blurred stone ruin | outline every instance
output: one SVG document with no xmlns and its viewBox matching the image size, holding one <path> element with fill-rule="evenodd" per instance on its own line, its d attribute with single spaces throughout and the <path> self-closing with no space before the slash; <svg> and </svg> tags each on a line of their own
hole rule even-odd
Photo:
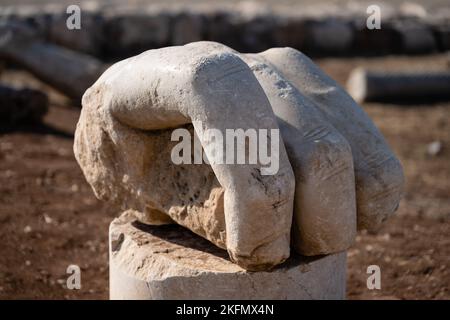
<svg viewBox="0 0 450 320">
<path fill-rule="evenodd" d="M 219 42 L 242 52 L 257 52 L 273 47 L 290 46 L 309 55 L 339 55 L 417 54 L 450 50 L 450 10 L 428 10 L 419 5 L 408 3 L 398 6 L 392 6 L 387 3 L 381 4 L 381 29 L 369 30 L 366 25 L 368 16 L 367 5 L 353 3 L 341 5 L 320 2 L 316 4 L 295 3 L 289 6 L 270 6 L 247 1 L 216 4 L 201 3 L 197 5 L 173 5 L 158 3 L 150 5 L 108 5 L 102 2 L 88 2 L 81 7 L 82 21 L 81 30 L 69 30 L 66 26 L 67 17 L 66 6 L 61 5 L 0 7 L 0 16 L 2 21 L 15 21 L 33 26 L 45 40 L 103 59 L 115 60 L 133 55 L 149 49 L 173 45 L 180 45 L 195 41 L 206 40 Z"/>
<path fill-rule="evenodd" d="M 0 124 L 3 129 L 19 125 L 32 125 L 40 123 L 43 117 L 46 113 L 48 109 L 48 99 L 46 94 L 40 91 L 27 88 L 21 89 L 10 88 L 10 87 L 0 85 Z"/>
</svg>

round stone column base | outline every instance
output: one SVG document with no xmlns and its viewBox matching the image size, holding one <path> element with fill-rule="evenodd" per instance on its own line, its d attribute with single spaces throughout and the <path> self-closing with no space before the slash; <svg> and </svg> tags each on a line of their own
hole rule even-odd
<svg viewBox="0 0 450 320">
<path fill-rule="evenodd" d="M 320 257 L 310 258 L 293 254 L 286 262 L 269 272 L 248 272 L 230 261 L 226 251 L 218 248 L 206 240 L 177 225 L 151 226 L 145 225 L 124 214 L 111 223 L 109 232 L 110 264 L 110 299 L 117 299 L 276 299 L 344 299 L 346 287 L 346 252 Z"/>
</svg>

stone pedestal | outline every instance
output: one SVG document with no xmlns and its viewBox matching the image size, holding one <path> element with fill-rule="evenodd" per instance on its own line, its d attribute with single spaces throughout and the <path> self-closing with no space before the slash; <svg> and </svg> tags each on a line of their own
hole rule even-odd
<svg viewBox="0 0 450 320">
<path fill-rule="evenodd" d="M 123 215 L 112 222 L 110 226 L 110 299 L 117 299 L 296 299 L 344 299 L 346 284 L 346 252 L 317 258 L 310 258 L 294 255 L 287 261 L 270 272 L 247 272 L 230 261 L 226 252 L 216 247 L 204 239 L 177 225 L 153 226 L 144 225 L 127 216 Z"/>
</svg>

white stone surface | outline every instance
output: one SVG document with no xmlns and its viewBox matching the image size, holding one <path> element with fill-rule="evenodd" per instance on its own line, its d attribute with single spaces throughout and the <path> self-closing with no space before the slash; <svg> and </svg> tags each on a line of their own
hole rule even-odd
<svg viewBox="0 0 450 320">
<path fill-rule="evenodd" d="M 139 223 L 130 214 L 124 213 L 121 217 L 114 220 L 110 226 L 110 299 L 226 299 L 230 300 L 245 299 L 344 299 L 346 284 L 346 252 L 315 258 L 308 258 L 293 254 L 285 263 L 268 272 L 248 272 L 230 261 L 225 251 L 178 225 L 150 226 Z"/>
<path fill-rule="evenodd" d="M 195 42 L 187 45 L 150 50 L 112 65 L 83 95 L 83 107 L 75 135 L 74 152 L 87 180 L 99 199 L 115 202 L 123 210 L 128 209 L 138 212 L 138 221 L 154 225 L 176 222 L 228 251 L 231 260 L 247 270 L 255 271 L 270 270 L 273 266 L 283 263 L 289 256 L 291 244 L 301 255 L 313 256 L 344 251 L 352 245 L 358 228 L 375 230 L 397 209 L 404 182 L 401 165 L 372 121 L 347 93 L 301 52 L 290 48 L 273 48 L 257 54 L 241 54 L 222 44 L 211 42 Z M 176 165 L 171 158 L 174 143 L 170 137 L 175 128 L 189 128 L 198 134 L 200 143 L 208 157 L 212 157 L 211 149 L 223 147 L 200 132 L 211 129 L 224 133 L 228 130 L 281 130 L 273 140 L 280 147 L 276 155 L 279 170 L 271 175 L 264 175 L 262 162 L 240 164 L 213 162 L 209 165 Z"/>
</svg>

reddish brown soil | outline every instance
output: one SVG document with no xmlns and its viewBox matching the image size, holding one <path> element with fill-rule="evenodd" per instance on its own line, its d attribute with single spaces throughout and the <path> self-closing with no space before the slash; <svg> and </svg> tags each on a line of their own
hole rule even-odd
<svg viewBox="0 0 450 320">
<path fill-rule="evenodd" d="M 97 200 L 84 179 L 72 153 L 73 133 L 80 110 L 55 92 L 24 72 L 7 70 L 1 76 L 1 82 L 38 87 L 50 94 L 51 108 L 45 119 L 46 127 L 28 128 L 0 134 L 0 242 L 2 246 L 0 257 L 0 299 L 25 299 L 108 299 L 108 271 L 107 238 L 108 224 L 118 212 L 113 208 Z M 450 102 L 436 104 L 409 106 L 365 104 L 364 108 L 379 126 L 404 166 L 407 181 L 406 192 L 398 212 L 377 234 L 360 233 L 354 246 L 349 252 L 348 295 L 350 299 L 380 298 L 387 299 L 450 299 Z M 344 82 L 352 67 L 362 65 L 374 67 L 442 69 L 447 67 L 443 55 L 413 58 L 341 59 L 328 59 L 319 61 L 320 65 L 340 82 Z M 69 264 L 78 264 L 82 271 L 82 290 L 65 289 L 66 269 Z M 381 266 L 381 290 L 368 290 L 366 286 L 367 267 L 374 264 Z M 442 151 L 436 156 L 427 155 L 427 144 L 437 140 L 443 143 Z"/>
</svg>

